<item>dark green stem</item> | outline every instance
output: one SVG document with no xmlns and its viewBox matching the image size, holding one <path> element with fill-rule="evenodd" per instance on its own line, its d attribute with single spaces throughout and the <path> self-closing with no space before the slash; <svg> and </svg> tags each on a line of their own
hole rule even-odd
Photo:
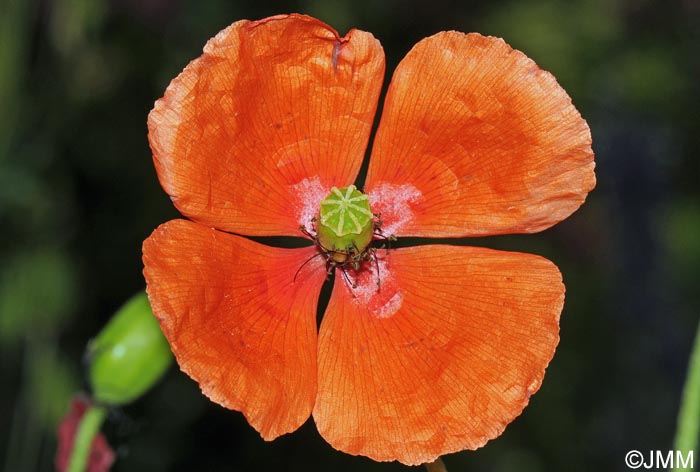
<svg viewBox="0 0 700 472">
<path fill-rule="evenodd" d="M 87 464 L 93 441 L 98 433 L 106 416 L 107 412 L 106 408 L 101 406 L 93 405 L 87 410 L 82 418 L 74 440 L 73 449 L 71 453 L 70 460 L 66 472 L 84 472 Z"/>
</svg>

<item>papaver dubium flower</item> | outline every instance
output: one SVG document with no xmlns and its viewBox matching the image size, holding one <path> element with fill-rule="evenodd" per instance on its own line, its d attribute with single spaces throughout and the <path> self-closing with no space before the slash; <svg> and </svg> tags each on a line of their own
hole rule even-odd
<svg viewBox="0 0 700 472">
<path fill-rule="evenodd" d="M 444 31 L 419 42 L 398 65 L 388 89 L 362 192 L 353 188 L 366 150 L 384 76 L 384 54 L 379 42 L 369 33 L 352 29 L 344 38 L 318 20 L 303 15 L 282 15 L 258 21 L 238 21 L 216 35 L 171 84 L 148 117 L 149 138 L 160 183 L 186 218 L 163 223 L 143 244 L 145 275 L 150 302 L 182 370 L 198 382 L 205 396 L 228 408 L 240 411 L 266 441 L 295 430 L 312 415 L 320 434 L 336 449 L 377 459 L 420 465 L 448 452 L 478 448 L 501 433 L 536 393 L 558 342 L 558 322 L 565 297 L 559 269 L 541 256 L 472 247 L 432 244 L 376 250 L 367 241 L 389 237 L 458 237 L 539 232 L 566 218 L 580 206 L 596 181 L 589 128 L 553 76 L 498 38 Z M 291 249 L 262 244 L 245 236 L 295 236 L 312 238 L 316 244 Z M 318 331 L 316 323 L 317 299 L 328 272 L 336 272 L 332 294 Z"/>
</svg>

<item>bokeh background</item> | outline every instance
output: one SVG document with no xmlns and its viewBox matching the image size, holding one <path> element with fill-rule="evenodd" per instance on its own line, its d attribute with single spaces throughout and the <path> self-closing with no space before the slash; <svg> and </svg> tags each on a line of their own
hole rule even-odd
<svg viewBox="0 0 700 472">
<path fill-rule="evenodd" d="M 199 55 L 206 40 L 233 21 L 295 11 L 317 16 L 344 34 L 351 26 L 372 32 L 385 46 L 388 75 L 416 41 L 441 30 L 476 31 L 504 38 L 558 78 L 590 125 L 596 154 L 598 185 L 584 206 L 568 220 L 541 234 L 471 240 L 469 244 L 539 253 L 556 262 L 564 275 L 568 294 L 561 322 L 561 342 L 542 387 L 523 414 L 499 438 L 478 451 L 449 455 L 444 459 L 450 471 L 623 471 L 626 451 L 671 448 L 681 390 L 700 309 L 700 53 L 700 3 L 696 0 L 553 0 L 431 1 L 305 0 L 271 2 L 216 0 L 4 0 L 0 1 L 0 397 L 0 471 L 52 470 L 55 428 L 73 392 L 84 387 L 83 347 L 126 299 L 143 288 L 141 243 L 157 225 L 178 215 L 157 181 L 146 137 L 146 115 L 167 84 L 192 59 Z M 265 444 L 239 413 L 227 411 L 203 398 L 195 384 L 174 366 L 159 385 L 138 402 L 113 412 L 105 430 L 118 455 L 115 471 L 200 471 L 262 470 L 406 471 L 401 464 L 381 464 L 335 451 L 320 438 L 311 420 L 295 433 Z"/>
</svg>

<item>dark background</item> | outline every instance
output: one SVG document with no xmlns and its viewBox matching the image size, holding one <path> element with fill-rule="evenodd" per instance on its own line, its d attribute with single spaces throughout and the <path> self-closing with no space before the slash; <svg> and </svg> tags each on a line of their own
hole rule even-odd
<svg viewBox="0 0 700 472">
<path fill-rule="evenodd" d="M 344 34 L 351 26 L 372 32 L 382 43 L 387 56 L 387 78 L 407 51 L 422 38 L 442 30 L 476 31 L 504 38 L 558 78 L 592 128 L 598 185 L 581 209 L 564 222 L 541 234 L 480 239 L 471 244 L 538 253 L 557 263 L 568 286 L 559 347 L 540 391 L 502 436 L 480 450 L 449 455 L 444 459 L 450 471 L 626 471 L 623 461 L 626 451 L 671 448 L 680 394 L 700 305 L 700 164 L 700 2 L 628 0 L 369 1 L 319 0 L 280 1 L 269 7 L 263 2 L 148 0 L 0 0 L 0 378 L 0 471 L 52 470 L 55 428 L 72 394 L 83 386 L 82 354 L 86 343 L 129 296 L 143 289 L 141 243 L 160 222 L 179 216 L 157 182 L 146 137 L 146 115 L 166 86 L 218 30 L 241 18 L 257 19 L 282 12 L 302 12 L 321 18 Z M 335 451 L 319 437 L 311 420 L 295 433 L 265 444 L 239 413 L 227 411 L 203 398 L 194 382 L 172 367 L 164 381 L 138 402 L 112 413 L 106 429 L 118 456 L 115 471 L 334 470 L 400 471 L 410 469 L 399 464 L 381 464 Z"/>
</svg>

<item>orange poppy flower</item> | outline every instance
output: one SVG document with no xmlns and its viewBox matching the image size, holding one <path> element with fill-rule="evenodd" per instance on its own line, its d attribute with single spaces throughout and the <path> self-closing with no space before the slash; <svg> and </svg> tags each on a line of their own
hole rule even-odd
<svg viewBox="0 0 700 472">
<path fill-rule="evenodd" d="M 192 377 L 212 401 L 241 412 L 266 441 L 295 430 L 312 415 L 320 433 L 334 448 L 378 460 L 420 465 L 448 452 L 477 448 L 498 435 L 520 413 L 538 389 L 558 341 L 558 322 L 564 299 L 564 287 L 557 266 L 540 256 L 470 247 L 427 245 L 378 251 L 352 242 L 344 249 L 323 243 L 292 249 L 267 246 L 243 236 L 310 236 L 316 240 L 320 207 L 330 203 L 356 180 L 370 135 L 384 74 L 384 51 L 372 34 L 353 29 L 344 37 L 320 21 L 303 15 L 281 15 L 258 21 L 239 21 L 217 34 L 171 84 L 148 117 L 149 138 L 160 183 L 187 220 L 165 222 L 144 242 L 143 257 L 150 301 L 182 370 Z M 399 64 L 389 86 L 362 193 L 348 199 L 371 206 L 374 236 L 458 237 L 539 232 L 574 213 L 596 183 L 589 128 L 553 76 L 498 38 L 444 31 L 419 42 Z M 316 324 L 318 297 L 327 273 L 342 268 L 318 332 Z"/>
</svg>

